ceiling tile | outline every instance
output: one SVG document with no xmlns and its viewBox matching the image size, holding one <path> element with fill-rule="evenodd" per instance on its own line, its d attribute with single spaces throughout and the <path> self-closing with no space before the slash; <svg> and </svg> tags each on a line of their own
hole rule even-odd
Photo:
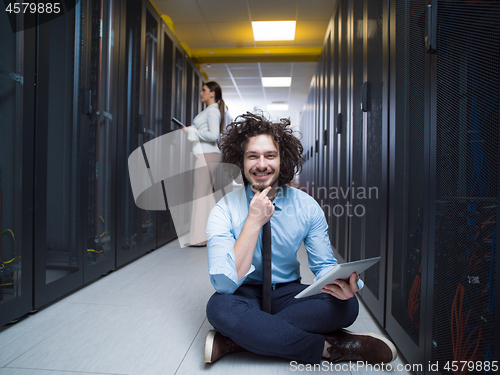
<svg viewBox="0 0 500 375">
<path fill-rule="evenodd" d="M 260 73 L 258 69 L 256 68 L 242 68 L 244 69 L 236 68 L 231 68 L 231 74 L 236 78 L 249 78 L 253 79 L 258 78 L 260 82 Z"/>
<path fill-rule="evenodd" d="M 328 19 L 325 21 L 320 20 L 316 21 L 301 21 L 297 22 L 296 33 L 296 44 L 300 45 L 303 40 L 316 40 L 316 46 L 322 46 L 326 33 L 329 23 Z"/>
<path fill-rule="evenodd" d="M 239 89 L 240 93 L 243 98 L 244 99 L 249 97 L 250 96 L 254 95 L 260 97 L 258 98 L 263 98 L 264 94 L 262 88 L 256 87 L 244 87 L 246 88 L 241 88 Z"/>
<path fill-rule="evenodd" d="M 254 41 L 252 40 L 230 40 L 226 41 L 217 41 L 217 48 L 243 48 L 254 47 L 255 45 Z M 206 48 L 208 47 L 204 47 L 202 48 Z"/>
<path fill-rule="evenodd" d="M 290 63 L 261 63 L 261 69 L 263 78 L 264 77 L 287 77 L 291 76 L 291 68 L 292 64 Z"/>
<path fill-rule="evenodd" d="M 250 15 L 253 21 L 287 20 L 295 20 L 297 13 L 297 0 L 249 0 Z"/>
<path fill-rule="evenodd" d="M 186 23 L 192 23 L 194 22 L 201 23 L 205 22 L 205 18 L 199 8 L 196 0 L 153 0 L 156 6 L 162 15 L 163 14 L 168 15 L 172 20 L 176 28 L 177 24 Z"/>
<path fill-rule="evenodd" d="M 256 63 L 232 63 L 234 64 L 230 64 L 232 69 L 258 69 L 258 64 Z"/>
<path fill-rule="evenodd" d="M 239 0 L 212 0 L 208 1 L 204 0 L 198 0 L 197 2 L 199 7 L 202 11 L 206 21 L 209 22 L 226 22 L 230 20 L 235 22 L 244 21 L 250 21 L 248 10 L 245 1 Z"/>
<path fill-rule="evenodd" d="M 297 21 L 308 20 L 325 20 L 329 21 L 333 14 L 337 5 L 338 1 L 332 0 L 298 0 L 298 12 Z"/>
<path fill-rule="evenodd" d="M 214 40 L 209 27 L 203 23 L 181 23 L 175 25 L 176 35 L 181 41 L 187 43 L 192 49 L 193 42 L 198 42 L 204 45 L 208 42 L 212 44 Z"/>
<path fill-rule="evenodd" d="M 230 86 L 232 87 L 227 87 L 221 88 L 222 90 L 222 95 L 225 100 L 227 96 L 233 95 L 239 95 L 238 92 L 234 86 Z"/>
<path fill-rule="evenodd" d="M 258 87 L 262 87 L 261 81 L 260 78 L 235 78 L 235 81 L 237 85 L 239 88 Z"/>
<path fill-rule="evenodd" d="M 211 33 L 217 41 L 236 41 L 241 40 L 246 41 L 253 40 L 253 33 L 251 25 L 249 22 L 210 22 L 209 26 Z"/>
<path fill-rule="evenodd" d="M 288 102 L 290 89 L 288 88 L 267 87 L 265 89 L 266 96 L 268 100 L 273 101 L 283 101 Z"/>
</svg>

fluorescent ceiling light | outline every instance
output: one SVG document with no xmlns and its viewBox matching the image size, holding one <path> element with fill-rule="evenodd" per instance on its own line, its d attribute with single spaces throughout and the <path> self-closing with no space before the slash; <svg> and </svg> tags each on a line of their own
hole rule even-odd
<svg viewBox="0 0 500 375">
<path fill-rule="evenodd" d="M 296 21 L 253 21 L 252 25 L 254 36 L 254 41 L 267 41 L 290 40 L 294 40 L 295 36 Z"/>
<path fill-rule="evenodd" d="M 262 77 L 262 83 L 263 87 L 290 87 L 291 85 L 291 77 Z"/>
<path fill-rule="evenodd" d="M 268 104 L 267 106 L 267 110 L 274 111 L 286 111 L 289 109 L 289 105 L 284 103 L 274 103 L 272 104 Z"/>
</svg>

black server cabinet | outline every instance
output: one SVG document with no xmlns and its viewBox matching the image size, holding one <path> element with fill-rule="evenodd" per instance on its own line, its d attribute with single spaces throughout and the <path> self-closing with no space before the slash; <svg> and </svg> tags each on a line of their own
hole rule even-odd
<svg viewBox="0 0 500 375">
<path fill-rule="evenodd" d="M 391 32 L 391 148 L 390 184 L 391 192 L 389 227 L 389 253 L 386 328 L 409 361 L 424 366 L 414 369 L 420 373 L 431 373 L 428 364 L 433 364 L 440 373 L 493 373 L 492 360 L 498 360 L 498 331 L 494 324 L 498 299 L 496 273 L 498 193 L 499 56 L 500 50 L 500 6 L 499 2 L 433 1 L 423 6 L 415 0 L 391 4 L 391 23 L 396 27 Z M 460 366 L 467 365 L 454 370 L 453 361 Z"/>
<path fill-rule="evenodd" d="M 429 307 L 420 291 L 429 289 L 428 280 L 425 276 L 429 274 L 429 250 L 424 246 L 430 234 L 427 230 L 428 207 L 425 203 L 428 187 L 425 186 L 429 148 L 429 140 L 425 138 L 429 114 L 426 110 L 426 102 L 428 98 L 426 81 L 425 28 L 425 8 L 413 1 L 391 3 L 391 37 L 390 142 L 391 146 L 388 248 L 388 285 L 386 307 L 386 329 L 410 363 L 423 364 L 425 359 L 426 323 L 425 319 L 421 319 Z"/>
<path fill-rule="evenodd" d="M 37 27 L 36 109 L 35 164 L 34 224 L 34 307 L 37 308 L 75 289 L 83 283 L 83 250 L 86 244 L 83 228 L 86 210 L 82 203 L 85 186 L 82 171 L 85 160 L 82 142 L 85 136 L 80 114 L 83 109 L 83 96 L 79 89 L 81 80 L 81 56 L 83 4 L 81 2 L 72 9 L 68 10 L 65 14 Z"/>
<path fill-rule="evenodd" d="M 423 44 L 425 24 L 424 8 L 414 1 L 391 2 L 390 17 L 391 60 L 390 115 L 390 162 L 388 256 L 388 287 L 386 305 L 386 329 L 410 363 L 421 363 L 424 356 L 424 337 L 421 332 L 420 315 L 423 308 L 420 297 L 420 288 L 427 288 L 426 281 L 423 277 L 428 271 L 423 252 L 424 244 L 424 164 L 424 156 L 426 145 L 424 134 L 425 124 L 425 53 Z"/>
<path fill-rule="evenodd" d="M 340 23 L 340 15 L 337 7 L 335 11 L 327 32 L 330 49 L 331 58 L 330 63 L 330 94 L 329 99 L 330 103 L 330 120 L 328 123 L 328 143 L 329 157 L 326 165 L 329 171 L 327 184 L 328 190 L 328 197 L 329 213 L 328 220 L 330 240 L 334 249 L 338 252 L 339 246 L 339 238 L 338 229 L 341 218 L 338 203 L 338 194 L 336 194 L 339 181 L 339 152 L 340 148 L 339 143 L 340 135 L 338 130 L 339 122 L 339 92 L 341 80 L 339 74 L 340 61 L 339 57 L 341 36 L 339 31 Z"/>
<path fill-rule="evenodd" d="M 499 301 L 496 277 L 498 244 L 496 240 L 498 204 L 499 136 L 498 132 L 499 116 L 500 2 L 429 1 L 425 3 L 409 0 L 388 2 L 358 1 L 341 1 L 332 17 L 318 69 L 311 84 L 306 110 L 302 119 L 306 160 L 300 182 L 312 196 L 326 187 L 322 175 L 325 155 L 335 155 L 327 177 L 330 185 L 345 193 L 329 200 L 331 207 L 351 205 L 351 215 L 333 216 L 329 220 L 331 238 L 339 259 L 345 261 L 382 255 L 382 261 L 363 275 L 366 287 L 359 293 L 418 374 L 432 371 L 464 373 L 491 373 L 494 369 L 493 361 L 498 359 L 498 329 L 493 323 L 500 315 L 496 307 Z M 326 97 L 321 91 L 331 84 L 334 138 L 322 132 Z M 336 35 L 331 42 L 331 83 L 323 79 L 329 35 Z M 328 140 L 329 153 L 322 154 L 317 145 L 322 138 Z M 356 205 L 362 205 L 364 215 L 356 216 Z M 468 365 L 460 370 L 454 369 L 453 362 Z"/>
<path fill-rule="evenodd" d="M 115 198 L 113 193 L 116 189 L 115 165 L 116 161 L 116 130 L 117 108 L 116 103 L 118 91 L 117 72 L 118 45 L 115 46 L 114 37 L 119 26 L 119 13 L 115 10 L 120 6 L 118 1 L 110 1 L 93 0 L 82 2 L 84 9 L 83 25 L 82 72 L 81 84 L 86 107 L 82 114 L 82 128 L 85 129 L 82 140 L 85 161 L 82 169 L 85 176 L 83 198 L 86 216 L 83 225 L 86 236 L 86 246 L 84 250 L 84 284 L 115 268 L 115 248 L 116 244 L 115 219 Z"/>
<path fill-rule="evenodd" d="M 337 224 L 336 233 L 337 255 L 341 261 L 349 261 L 348 246 L 348 221 L 345 212 L 348 205 L 348 200 L 345 194 L 349 185 L 349 158 L 350 128 L 349 124 L 350 120 L 350 104 L 349 96 L 350 53 L 349 36 L 350 32 L 349 11 L 349 2 L 340 2 L 336 12 L 340 15 L 339 20 L 339 49 L 338 53 L 339 65 L 339 74 L 338 109 L 336 125 L 337 139 L 336 165 L 337 169 L 337 183 L 336 187 L 339 192 L 336 197 L 334 207 L 336 206 Z"/>
<path fill-rule="evenodd" d="M 176 118 L 181 120 L 187 126 L 191 125 L 192 118 L 187 118 L 186 108 L 188 106 L 185 93 L 187 89 L 187 84 L 186 80 L 187 74 L 187 55 L 177 42 L 174 48 L 174 107 L 173 111 Z M 180 163 L 182 171 L 189 171 L 189 165 L 194 165 L 192 152 L 188 154 L 187 149 L 191 147 L 190 143 L 184 136 L 179 143 L 175 144 L 171 152 L 177 158 L 176 163 Z M 175 221 L 175 228 L 177 236 L 180 237 L 188 233 L 190 228 L 190 211 L 189 207 L 178 207 L 171 207 Z M 182 192 L 176 192 L 181 195 L 182 202 L 190 202 L 192 191 L 192 183 L 190 183 L 189 173 L 184 173 L 179 185 L 175 188 Z M 192 103 L 188 105 L 192 107 Z"/>
<path fill-rule="evenodd" d="M 21 15 L 12 15 L 12 20 L 15 24 L 10 24 L 7 12 L 1 12 L 0 17 L 0 48 L 2 52 L 0 59 L 0 116 L 0 126 L 2 137 L 0 137 L 0 327 L 32 310 L 33 286 L 33 275 L 32 271 L 33 259 L 32 236 L 33 224 L 33 163 L 34 105 L 35 33 L 33 28 L 23 31 L 25 22 Z"/>
<path fill-rule="evenodd" d="M 178 130 L 178 127 L 172 123 L 173 109 L 174 57 L 174 36 L 163 20 L 162 23 L 162 35 L 160 41 L 161 45 L 160 52 L 161 57 L 160 62 L 161 69 L 160 82 L 161 99 L 159 107 L 161 112 L 160 121 L 161 126 L 158 130 L 161 135 L 167 134 L 174 130 Z M 158 221 L 157 234 L 157 247 L 165 244 L 176 238 L 176 233 L 172 217 L 170 211 L 167 206 L 167 210 L 157 212 Z M 173 157 L 168 160 L 164 160 L 165 163 L 173 163 Z"/>
<path fill-rule="evenodd" d="M 366 140 L 364 114 L 366 113 L 362 107 L 362 87 L 365 81 L 364 62 L 364 45 L 365 29 L 364 25 L 367 21 L 364 16 L 364 2 L 357 2 L 355 7 L 351 1 L 349 12 L 349 64 L 349 76 L 348 80 L 349 90 L 348 99 L 351 104 L 349 110 L 349 140 L 347 158 L 348 180 L 344 188 L 347 202 L 344 208 L 344 216 L 348 223 L 348 261 L 360 260 L 365 244 L 364 238 L 366 221 L 366 212 L 361 211 L 366 202 L 358 197 L 365 184 L 366 170 Z"/>
<path fill-rule="evenodd" d="M 120 38 L 120 96 L 121 117 L 118 122 L 117 173 L 120 190 L 116 197 L 117 203 L 117 232 L 116 263 L 117 267 L 125 264 L 156 247 L 157 216 L 155 211 L 140 209 L 136 206 L 131 187 L 128 169 L 128 157 L 133 151 L 159 135 L 158 116 L 157 112 L 159 95 L 158 81 L 159 71 L 159 47 L 158 42 L 161 37 L 161 21 L 159 16 L 149 3 L 131 0 L 122 3 Z"/>
<path fill-rule="evenodd" d="M 194 86 L 197 76 L 195 72 L 196 66 L 189 60 L 189 56 L 185 53 L 184 60 L 185 79 L 184 98 L 184 109 L 186 125 L 191 125 L 194 118 L 199 112 L 197 109 L 200 102 L 199 93 L 194 93 Z M 184 174 L 183 182 L 185 187 L 183 191 L 185 195 L 184 202 L 191 202 L 193 198 L 194 174 L 192 172 L 194 169 L 196 158 L 193 152 L 190 152 L 192 145 L 187 139 L 187 137 L 183 137 L 185 150 L 182 154 L 187 158 L 184 161 L 184 170 L 191 172 Z M 184 214 L 186 214 L 183 221 L 184 225 L 181 233 L 187 232 L 190 228 L 191 220 L 192 208 L 191 206 L 185 210 Z"/>
<path fill-rule="evenodd" d="M 430 108 L 429 139 L 430 143 L 429 168 L 430 183 L 429 196 L 429 240 L 426 245 L 431 249 L 429 283 L 433 288 L 428 290 L 429 307 L 425 314 L 426 325 L 433 328 L 426 341 L 426 355 L 432 362 L 457 361 L 476 361 L 476 366 L 467 368 L 469 373 L 491 373 L 495 370 L 485 368 L 493 359 L 495 343 L 495 314 L 496 270 L 498 190 L 498 128 L 500 123 L 499 108 L 500 32 L 500 4 L 496 2 L 479 2 L 457 1 L 452 3 L 433 1 L 427 14 L 428 38 L 436 37 L 435 53 L 429 54 Z M 440 370 L 448 373 L 455 372 L 442 366 Z"/>
<path fill-rule="evenodd" d="M 349 227 L 350 260 L 364 259 L 381 256 L 381 261 L 366 271 L 362 277 L 367 286 L 359 293 L 379 322 L 383 324 L 385 300 L 385 285 L 387 222 L 388 112 L 387 104 L 388 94 L 388 82 L 387 78 L 388 62 L 387 56 L 388 50 L 387 36 L 388 28 L 387 4 L 383 2 L 376 2 L 365 0 L 361 6 L 352 8 L 353 39 L 352 66 L 352 91 L 351 154 L 350 171 L 351 179 L 349 199 L 350 206 L 348 211 Z"/>
</svg>

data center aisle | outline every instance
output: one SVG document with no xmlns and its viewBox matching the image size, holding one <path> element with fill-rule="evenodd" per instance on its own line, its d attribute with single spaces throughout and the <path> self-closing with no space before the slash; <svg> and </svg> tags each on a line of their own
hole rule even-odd
<svg viewBox="0 0 500 375">
<path fill-rule="evenodd" d="M 264 357 L 245 352 L 228 355 L 212 365 L 203 364 L 203 352 L 206 333 L 211 327 L 205 317 L 205 306 L 213 291 L 207 275 L 206 248 L 180 248 L 177 239 L 61 300 L 13 324 L 0 329 L 0 375 L 88 375 L 121 374 L 135 375 L 252 374 L 290 374 L 308 370 L 281 359 Z M 351 329 L 355 331 L 379 331 L 376 323 L 363 306 L 359 319 Z M 304 282 L 310 282 L 314 276 L 308 269 L 305 252 L 301 250 L 299 258 L 304 267 L 302 271 Z M 354 370 L 341 371 L 340 374 L 382 373 L 379 369 L 368 370 L 360 366 Z M 393 364 L 393 373 L 403 373 L 396 370 L 396 366 L 403 363 L 400 358 Z"/>
</svg>

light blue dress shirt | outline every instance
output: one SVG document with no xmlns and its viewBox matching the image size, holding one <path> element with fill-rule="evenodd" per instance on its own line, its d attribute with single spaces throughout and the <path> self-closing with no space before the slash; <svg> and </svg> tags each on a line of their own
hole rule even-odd
<svg viewBox="0 0 500 375">
<path fill-rule="evenodd" d="M 277 197 L 272 201 L 275 205 L 275 212 L 271 218 L 272 256 L 272 278 L 273 288 L 278 283 L 285 283 L 300 279 L 300 265 L 297 259 L 297 253 L 303 241 L 307 251 L 309 267 L 315 275 L 315 281 L 321 277 L 338 264 L 332 250 L 328 233 L 328 228 L 324 214 L 318 203 L 308 194 L 298 189 L 285 185 L 280 188 Z M 238 188 L 221 199 L 212 210 L 207 223 L 208 251 L 208 264 L 210 279 L 216 291 L 222 294 L 232 294 L 242 283 L 255 284 L 262 284 L 262 229 L 257 243 L 250 269 L 244 277 L 238 279 L 235 263 L 234 245 L 242 230 L 248 215 L 250 202 L 254 194 L 248 186 Z M 361 288 L 364 284 L 360 281 L 357 285 Z"/>
</svg>

